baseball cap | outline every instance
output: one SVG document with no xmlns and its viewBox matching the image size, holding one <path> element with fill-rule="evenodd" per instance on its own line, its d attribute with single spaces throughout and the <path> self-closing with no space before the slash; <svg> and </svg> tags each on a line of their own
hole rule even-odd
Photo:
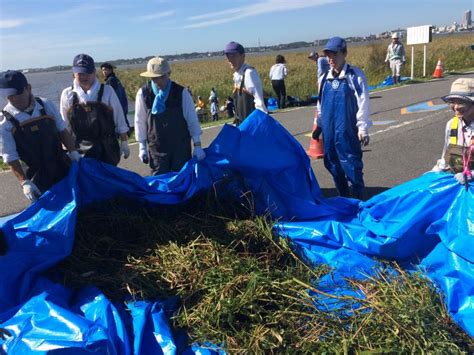
<svg viewBox="0 0 474 355">
<path fill-rule="evenodd" d="M 450 92 L 451 93 L 441 98 L 446 102 L 452 99 L 459 99 L 467 101 L 474 103 L 474 78 L 460 78 L 455 80 L 452 84 Z"/>
<path fill-rule="evenodd" d="M 325 51 L 337 52 L 346 50 L 347 46 L 346 47 L 346 42 L 343 38 L 339 37 L 333 37 L 329 39 L 324 48 L 324 52 Z"/>
<path fill-rule="evenodd" d="M 236 42 L 232 41 L 226 45 L 224 50 L 224 54 L 230 54 L 235 53 L 244 54 L 245 52 L 244 47 L 240 44 Z"/>
<path fill-rule="evenodd" d="M 398 39 L 399 37 L 399 36 L 397 32 L 393 32 L 395 33 L 392 33 L 391 38 L 394 39 Z"/>
<path fill-rule="evenodd" d="M 140 76 L 144 77 L 153 78 L 160 77 L 170 73 L 171 69 L 169 64 L 167 60 L 161 57 L 155 57 L 151 59 L 150 59 L 147 64 L 147 71 L 140 74 Z"/>
<path fill-rule="evenodd" d="M 79 54 L 74 57 L 74 58 L 72 67 L 73 73 L 85 73 L 90 74 L 94 73 L 95 69 L 95 64 L 93 58 L 86 54 Z"/>
<path fill-rule="evenodd" d="M 8 71 L 0 73 L 0 97 L 6 98 L 9 96 L 22 94 L 24 90 L 28 84 L 27 80 L 23 73 L 16 71 L 12 70 L 8 70 Z"/>
</svg>

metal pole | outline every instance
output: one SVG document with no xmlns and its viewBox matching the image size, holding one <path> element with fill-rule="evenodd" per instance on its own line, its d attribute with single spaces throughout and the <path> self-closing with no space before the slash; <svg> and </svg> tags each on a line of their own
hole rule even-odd
<svg viewBox="0 0 474 355">
<path fill-rule="evenodd" d="M 423 68 L 423 77 L 426 77 L 426 67 L 427 51 L 427 47 L 425 43 L 424 46 L 424 51 Z"/>
<path fill-rule="evenodd" d="M 411 80 L 415 79 L 414 78 L 414 46 L 412 46 L 411 57 Z"/>
</svg>

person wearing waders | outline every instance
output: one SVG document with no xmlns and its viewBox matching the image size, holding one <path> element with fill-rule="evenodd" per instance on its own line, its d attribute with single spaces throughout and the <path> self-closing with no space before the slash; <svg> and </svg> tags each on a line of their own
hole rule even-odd
<svg viewBox="0 0 474 355">
<path fill-rule="evenodd" d="M 35 201 L 48 189 L 67 175 L 71 161 L 77 161 L 82 157 L 75 149 L 74 139 L 70 134 L 56 107 L 47 99 L 33 96 L 31 86 L 22 72 L 10 70 L 0 73 L 0 96 L 9 100 L 0 114 L 0 152 L 4 162 L 10 166 L 13 173 L 20 182 L 25 196 L 31 201 Z M 68 156 L 62 148 L 62 144 L 69 150 Z"/>
<path fill-rule="evenodd" d="M 472 183 L 474 171 L 474 78 L 458 78 L 452 84 L 450 93 L 442 98 L 449 105 L 455 116 L 447 122 L 445 130 L 445 141 L 442 156 L 432 170 L 437 172 L 444 171 L 452 172 L 455 178 L 460 184 L 464 184 L 467 189 L 470 182 Z"/>
<path fill-rule="evenodd" d="M 347 49 L 345 40 L 339 37 L 332 37 L 326 44 L 324 51 L 330 65 L 329 71 L 321 78 L 319 91 L 320 97 L 318 102 L 316 119 L 318 128 L 313 132 L 313 139 L 318 140 L 322 132 L 324 140 L 324 163 L 326 168 L 332 176 L 339 195 L 345 197 L 351 197 L 362 199 L 364 190 L 362 154 L 361 146 L 365 146 L 369 144 L 368 128 L 371 127 L 368 89 L 366 76 L 362 70 L 346 63 Z M 349 190 L 349 182 L 351 186 Z"/>
<path fill-rule="evenodd" d="M 63 90 L 60 101 L 60 112 L 69 129 L 75 137 L 77 146 L 82 156 L 89 158 L 94 158 L 115 166 L 119 163 L 121 156 L 125 159 L 130 155 L 128 143 L 128 128 L 121 104 L 113 88 L 109 85 L 101 84 L 97 78 L 94 60 L 88 54 L 79 54 L 74 58 L 72 69 L 74 76 L 73 85 Z M 121 140 L 119 145 L 117 137 Z"/>
<path fill-rule="evenodd" d="M 152 175 L 157 175 L 172 172 L 178 172 L 193 155 L 199 162 L 207 156 L 201 146 L 201 136 L 202 132 L 192 98 L 188 90 L 170 79 L 171 69 L 167 60 L 160 57 L 154 57 L 147 62 L 147 71 L 139 75 L 151 79 L 137 91 L 135 105 L 135 136 L 139 144 L 139 159 L 150 166 Z M 191 150 L 191 139 L 195 148 Z"/>
<path fill-rule="evenodd" d="M 263 90 L 260 78 L 256 70 L 245 62 L 245 52 L 244 48 L 241 44 L 232 41 L 225 46 L 224 53 L 230 66 L 234 70 L 233 79 L 234 86 L 233 93 L 235 112 L 234 124 L 238 126 L 252 113 L 254 109 L 258 109 L 262 111 L 267 112 L 263 96 Z"/>
</svg>

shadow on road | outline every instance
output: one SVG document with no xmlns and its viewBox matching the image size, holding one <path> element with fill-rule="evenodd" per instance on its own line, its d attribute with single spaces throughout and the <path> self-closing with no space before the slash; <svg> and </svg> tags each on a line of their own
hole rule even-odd
<svg viewBox="0 0 474 355">
<path fill-rule="evenodd" d="M 364 192 L 364 196 L 363 200 L 365 201 L 376 195 L 385 191 L 389 189 L 389 187 L 366 187 Z M 322 195 L 325 197 L 334 197 L 338 196 L 337 190 L 334 188 L 321 188 Z"/>
</svg>

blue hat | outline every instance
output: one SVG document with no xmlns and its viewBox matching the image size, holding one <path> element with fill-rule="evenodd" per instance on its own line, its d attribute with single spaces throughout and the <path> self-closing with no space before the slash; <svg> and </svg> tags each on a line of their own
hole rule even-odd
<svg viewBox="0 0 474 355">
<path fill-rule="evenodd" d="M 232 41 L 226 45 L 224 50 L 224 54 L 230 54 L 235 53 L 244 54 L 245 52 L 244 47 L 240 44 L 236 42 Z"/>
<path fill-rule="evenodd" d="M 329 39 L 324 48 L 324 51 L 330 51 L 335 52 L 344 51 L 347 49 L 346 42 L 343 38 L 339 37 L 333 37 Z"/>
<path fill-rule="evenodd" d="M 0 96 L 6 98 L 9 96 L 22 94 L 24 90 L 28 84 L 27 80 L 23 73 L 16 71 L 12 70 L 8 70 L 8 71 L 0 73 Z"/>
<path fill-rule="evenodd" d="M 89 74 L 94 73 L 95 69 L 95 64 L 93 58 L 86 54 L 77 54 L 73 61 L 73 65 L 72 67 L 73 73 L 85 73 Z"/>
</svg>

